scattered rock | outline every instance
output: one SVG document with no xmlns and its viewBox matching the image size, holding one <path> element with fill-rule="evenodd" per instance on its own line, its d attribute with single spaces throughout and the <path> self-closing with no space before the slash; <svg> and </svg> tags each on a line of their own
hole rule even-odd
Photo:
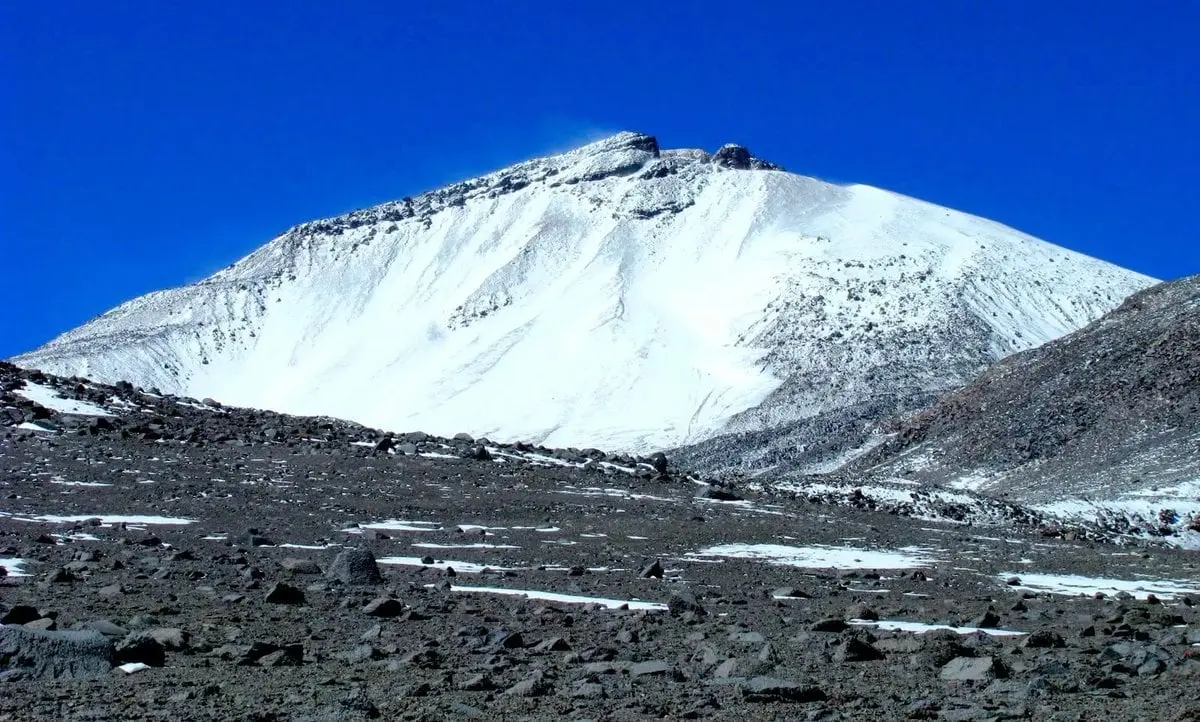
<svg viewBox="0 0 1200 722">
<path fill-rule="evenodd" d="M 301 589 L 285 583 L 282 582 L 274 584 L 265 597 L 265 601 L 273 604 L 296 605 L 301 605 L 305 604 L 305 595 Z"/>
<path fill-rule="evenodd" d="M 742 682 L 739 687 L 744 699 L 753 702 L 787 702 L 802 703 L 826 700 L 826 694 L 818 687 L 793 681 L 764 676 L 758 676 Z"/>
<path fill-rule="evenodd" d="M 344 549 L 336 556 L 327 573 L 329 578 L 350 586 L 371 585 L 377 585 L 383 583 L 383 579 L 378 568 L 374 555 L 370 550 L 364 547 Z"/>
<path fill-rule="evenodd" d="M 659 560 L 655 560 L 655 561 L 643 568 L 639 574 L 640 577 L 644 579 L 653 578 L 661 579 L 664 574 L 664 570 Z"/>
<path fill-rule="evenodd" d="M 322 573 L 318 563 L 310 559 L 294 558 L 285 558 L 280 563 L 282 568 L 294 574 L 314 575 Z"/>
<path fill-rule="evenodd" d="M 364 606 L 362 611 L 369 616 L 382 617 L 393 617 L 398 616 L 404 612 L 404 607 L 403 603 L 396 599 L 389 597 L 377 597 Z"/>
<path fill-rule="evenodd" d="M 1006 671 L 1003 665 L 996 658 L 986 656 L 982 657 L 956 657 L 942 667 L 939 673 L 939 678 L 945 681 L 962 682 L 985 682 L 1006 676 Z"/>
</svg>

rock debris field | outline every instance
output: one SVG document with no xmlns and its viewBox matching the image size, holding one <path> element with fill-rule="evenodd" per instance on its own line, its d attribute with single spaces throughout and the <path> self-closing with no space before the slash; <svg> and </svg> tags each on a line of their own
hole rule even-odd
<svg viewBox="0 0 1200 722">
<path fill-rule="evenodd" d="M 478 439 L 391 435 L 333 419 L 292 417 L 39 374 L 2 364 L 0 381 L 0 719 L 480 720 L 818 719 L 1043 720 L 1200 720 L 1200 559 L 1195 552 L 1042 536 L 1032 527 L 955 524 L 721 486 L 672 468 L 668 458 L 611 456 L 595 450 L 550 450 Z"/>
</svg>

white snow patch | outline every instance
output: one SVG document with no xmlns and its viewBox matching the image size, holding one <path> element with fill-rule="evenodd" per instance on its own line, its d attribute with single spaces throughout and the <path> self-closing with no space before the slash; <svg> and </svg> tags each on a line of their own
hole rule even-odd
<svg viewBox="0 0 1200 722">
<path fill-rule="evenodd" d="M 55 429 L 47 428 L 32 422 L 24 422 L 10 427 L 16 429 L 43 432 L 53 432 Z"/>
<path fill-rule="evenodd" d="M 436 522 L 398 520 L 393 519 L 384 521 L 359 524 L 357 527 L 352 527 L 341 530 L 346 533 L 361 534 L 363 529 L 398 531 L 423 532 L 436 531 L 442 526 Z"/>
<path fill-rule="evenodd" d="M 15 577 L 23 577 L 30 576 L 22 571 L 26 560 L 19 558 L 0 558 L 0 566 L 5 568 L 8 576 Z"/>
<path fill-rule="evenodd" d="M 935 564 L 937 560 L 928 556 L 929 550 L 918 547 L 906 547 L 896 551 L 870 550 L 846 546 L 840 547 L 819 545 L 799 547 L 769 544 L 727 544 L 707 548 L 687 556 L 736 558 L 760 560 L 771 564 L 809 568 L 867 569 L 905 569 L 927 567 Z"/>
<path fill-rule="evenodd" d="M 197 520 L 190 519 L 148 515 L 120 515 L 97 514 L 63 516 L 55 515 L 39 515 L 33 516 L 11 515 L 14 521 L 58 523 L 76 523 L 98 518 L 103 526 L 126 524 L 139 526 L 148 525 L 185 525 L 195 523 Z"/>
<path fill-rule="evenodd" d="M 67 486 L 94 487 L 109 487 L 113 485 L 109 483 L 99 482 L 73 481 L 68 481 L 60 478 L 56 478 L 49 481 L 52 484 Z"/>
<path fill-rule="evenodd" d="M 1200 593 L 1200 582 L 1184 579 L 1152 580 L 1127 580 L 1066 574 L 1037 574 L 1008 572 L 998 575 L 1002 582 L 1016 576 L 1021 584 L 1007 587 L 1014 590 L 1041 592 L 1072 596 L 1102 593 L 1109 596 L 1125 591 L 1142 601 L 1151 593 L 1163 600 L 1170 600 L 1181 594 Z"/>
<path fill-rule="evenodd" d="M 15 393 L 46 408 L 65 414 L 92 416 L 114 416 L 107 410 L 93 404 L 62 397 L 55 389 L 27 381 L 23 389 L 19 389 Z"/>
<path fill-rule="evenodd" d="M 485 565 L 471 562 L 444 560 L 437 560 L 431 564 L 424 564 L 421 557 L 409 557 L 393 556 L 380 558 L 375 561 L 381 564 L 411 566 L 442 570 L 451 568 L 460 573 L 480 573 L 485 570 L 494 571 L 506 571 L 512 569 L 493 565 Z"/>
<path fill-rule="evenodd" d="M 322 545 L 309 545 L 290 543 L 285 543 L 278 545 L 281 548 L 289 548 L 311 550 L 322 550 L 341 546 L 340 544 L 330 543 Z"/>
<path fill-rule="evenodd" d="M 145 663 L 137 662 L 132 662 L 119 665 L 120 666 L 116 667 L 127 674 L 131 674 L 150 669 L 151 667 Z"/>
<path fill-rule="evenodd" d="M 451 590 L 456 592 L 473 593 L 485 593 L 526 597 L 524 598 L 572 604 L 596 604 L 611 609 L 618 609 L 627 608 L 631 610 L 646 611 L 667 611 L 667 604 L 634 600 L 621 600 L 564 594 L 543 591 L 501 588 L 452 586 Z"/>
<path fill-rule="evenodd" d="M 520 547 L 515 545 L 483 543 L 453 544 L 449 544 L 427 543 L 424 542 L 420 543 L 414 543 L 409 546 L 420 548 L 443 549 L 519 549 Z"/>
<path fill-rule="evenodd" d="M 1020 636 L 1026 634 L 1025 632 L 1010 630 L 973 627 L 960 627 L 948 625 L 934 624 L 895 620 L 884 620 L 874 621 L 858 619 L 849 620 L 850 625 L 875 627 L 883 631 L 902 631 L 920 634 L 937 630 L 947 630 L 961 635 L 983 633 L 992 636 Z"/>
</svg>

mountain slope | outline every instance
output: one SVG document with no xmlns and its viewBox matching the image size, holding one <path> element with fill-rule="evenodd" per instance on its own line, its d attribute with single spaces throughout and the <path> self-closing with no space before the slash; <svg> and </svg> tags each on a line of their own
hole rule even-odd
<svg viewBox="0 0 1200 722">
<path fill-rule="evenodd" d="M 125 379 L 171 392 L 296 413 L 335 415 L 386 428 L 484 435 L 556 445 L 598 446 L 631 451 L 704 443 L 687 452 L 699 459 L 716 451 L 725 464 L 767 465 L 778 461 L 782 449 L 799 462 L 820 464 L 846 449 L 817 443 L 823 424 L 836 423 L 859 432 L 880 416 L 917 408 L 935 395 L 965 383 L 993 361 L 1072 331 L 1110 309 L 1150 279 L 1054 246 L 989 221 L 866 186 L 840 186 L 785 172 L 733 145 L 708 153 L 662 150 L 651 136 L 624 133 L 566 154 L 540 159 L 415 197 L 295 227 L 230 267 L 197 284 L 137 298 L 15 360 L 22 365 L 109 381 Z"/>
<path fill-rule="evenodd" d="M 1143 290 L 1096 322 L 1064 338 L 999 362 L 969 385 L 905 421 L 894 436 L 850 466 L 851 474 L 878 478 L 899 477 L 989 493 L 1065 511 L 1088 511 L 1089 506 L 1150 512 L 1169 507 L 1180 513 L 1200 511 L 1200 275 Z"/>
</svg>

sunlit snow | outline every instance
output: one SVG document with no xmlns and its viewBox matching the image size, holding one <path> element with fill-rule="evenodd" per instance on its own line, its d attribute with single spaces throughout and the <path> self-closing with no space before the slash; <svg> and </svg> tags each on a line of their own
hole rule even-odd
<svg viewBox="0 0 1200 722">
<path fill-rule="evenodd" d="M 631 610 L 656 611 L 667 611 L 667 604 L 634 600 L 622 600 L 565 594 L 543 591 L 486 587 L 470 587 L 454 585 L 451 591 L 466 593 L 483 593 L 516 596 L 532 599 L 572 604 L 595 604 L 611 609 L 627 608 Z"/>
<path fill-rule="evenodd" d="M 27 381 L 23 389 L 19 389 L 14 393 L 47 408 L 65 414 L 95 416 L 110 416 L 114 415 L 105 409 L 90 403 L 62 397 L 55 389 Z"/>
<path fill-rule="evenodd" d="M 758 560 L 773 564 L 806 568 L 868 569 L 903 569 L 927 567 L 937 562 L 929 555 L 929 550 L 917 547 L 908 547 L 898 550 L 870 550 L 853 547 L 825 546 L 818 545 L 799 547 L 771 544 L 727 544 L 707 548 L 688 555 L 698 557 L 717 557 Z"/>
<path fill-rule="evenodd" d="M 968 329 L 995 358 L 1077 330 L 1153 280 L 1046 243 L 991 221 L 867 186 L 840 185 L 780 171 L 727 171 L 710 163 L 636 149 L 624 133 L 576 151 L 522 165 L 520 191 L 491 192 L 500 175 L 485 176 L 471 186 L 470 197 L 417 218 L 381 219 L 325 231 L 286 233 L 204 282 L 131 300 L 16 362 L 61 373 L 112 381 L 125 378 L 187 396 L 207 396 L 241 406 L 346 418 L 383 428 L 521 439 L 556 447 L 585 446 L 638 452 L 712 438 L 736 415 L 760 404 L 796 373 L 819 380 L 817 392 L 774 410 L 796 418 L 859 400 L 881 364 L 869 351 L 853 351 L 882 328 L 904 334 L 903 352 L 939 358 L 950 326 Z M 929 368 L 927 384 L 940 387 L 962 380 L 950 364 Z M 220 349 L 205 339 L 226 338 Z"/>
<path fill-rule="evenodd" d="M 391 556 L 379 558 L 375 561 L 381 564 L 410 566 L 423 567 L 431 569 L 442 570 L 453 568 L 455 572 L 470 573 L 480 573 L 486 570 L 495 571 L 504 571 L 509 568 L 492 565 L 486 565 L 469 562 L 445 560 L 437 560 L 429 564 L 424 563 L 420 557 Z"/>
<path fill-rule="evenodd" d="M 947 625 L 894 620 L 886 620 L 874 621 L 858 619 L 849 621 L 850 625 L 875 627 L 883 631 L 902 631 L 922 634 L 930 631 L 943 630 L 951 631 L 962 635 L 978 633 L 982 633 L 992 636 L 1019 636 L 1027 633 L 1012 630 L 972 627 L 962 627 Z"/>
<path fill-rule="evenodd" d="M 1067 574 L 1041 574 L 1017 572 L 999 574 L 999 578 L 1003 583 L 1014 577 L 1020 580 L 1020 584 L 1007 587 L 1014 590 L 1044 592 L 1063 595 L 1092 595 L 1100 593 L 1110 596 L 1125 591 L 1138 599 L 1145 599 L 1150 593 L 1163 600 L 1170 600 L 1181 594 L 1200 593 L 1200 581 L 1180 579 L 1154 580 L 1127 580 Z"/>
<path fill-rule="evenodd" d="M 23 566 L 26 560 L 19 558 L 0 558 L 0 566 L 5 568 L 8 576 L 17 577 L 30 576 L 23 571 Z"/>
</svg>

